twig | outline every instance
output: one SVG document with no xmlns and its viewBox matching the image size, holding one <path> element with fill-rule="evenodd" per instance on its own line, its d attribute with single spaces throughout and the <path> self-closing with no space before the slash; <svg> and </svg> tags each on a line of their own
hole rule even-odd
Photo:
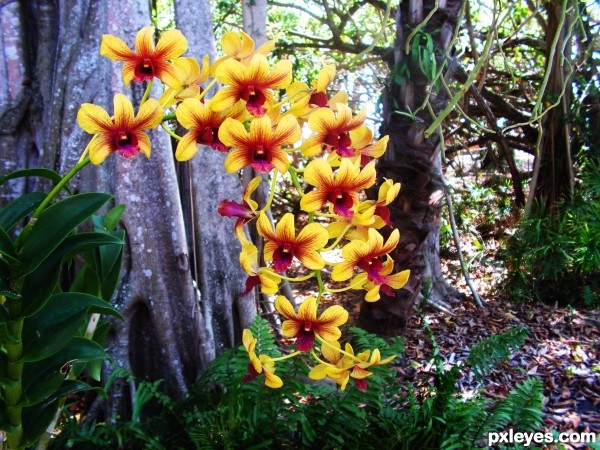
<svg viewBox="0 0 600 450">
<path fill-rule="evenodd" d="M 443 175 L 442 175 L 441 179 L 444 189 L 445 196 L 448 206 L 448 212 L 453 236 L 461 268 L 465 281 L 472 293 L 475 302 L 478 307 L 483 307 L 483 302 L 472 283 L 465 263 L 463 254 L 461 249 L 460 240 L 456 224 L 452 200 L 449 189 L 449 187 Z"/>
</svg>

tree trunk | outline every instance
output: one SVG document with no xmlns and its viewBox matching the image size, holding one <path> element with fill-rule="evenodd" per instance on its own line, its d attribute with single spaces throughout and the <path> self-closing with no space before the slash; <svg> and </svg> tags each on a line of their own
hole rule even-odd
<svg viewBox="0 0 600 450">
<path fill-rule="evenodd" d="M 542 100 L 546 106 L 552 105 L 559 99 L 558 105 L 548 110 L 543 120 L 542 129 L 542 135 L 536 163 L 540 170 L 535 172 L 532 182 L 532 195 L 551 213 L 557 213 L 556 205 L 559 201 L 572 199 L 574 188 L 574 175 L 571 148 L 570 125 L 567 120 L 570 106 L 569 67 L 564 61 L 569 59 L 571 51 L 571 37 L 568 32 L 571 13 L 565 10 L 565 18 L 561 22 L 562 10 L 568 6 L 561 2 L 548 1 L 546 5 L 546 9 L 548 13 L 548 27 L 546 41 L 546 64 L 551 63 L 547 69 L 550 71 L 545 95 Z M 556 44 L 553 49 L 552 45 L 556 38 Z M 530 204 L 528 210 L 532 209 Z"/>
<path fill-rule="evenodd" d="M 225 199 L 241 201 L 242 191 L 238 176 L 227 174 L 224 169 L 225 155 L 205 147 L 188 163 L 180 164 L 189 177 L 191 188 L 192 208 L 186 208 L 186 215 L 192 218 L 193 228 L 188 230 L 188 235 L 193 238 L 194 268 L 201 294 L 201 305 L 206 333 L 202 343 L 202 362 L 207 362 L 227 348 L 241 342 L 241 331 L 249 325 L 256 313 L 256 305 L 250 296 L 242 297 L 246 275 L 241 268 L 238 261 L 241 248 L 234 236 L 232 219 L 222 217 L 216 212 L 220 201 Z M 214 38 L 212 34 L 213 26 L 209 0 L 175 0 L 176 25 L 188 39 L 188 54 L 200 61 L 207 53 L 214 62 L 216 52 Z M 212 30 L 207 36 L 206 30 Z"/>
<path fill-rule="evenodd" d="M 194 204 L 195 235 L 201 302 L 195 288 L 170 138 L 160 129 L 151 133 L 152 155 L 150 161 L 139 155 L 131 161 L 112 154 L 102 166 L 86 168 L 69 184 L 75 192 L 104 191 L 115 194 L 115 204 L 125 203 L 127 207 L 121 225 L 127 232 L 121 284 L 114 302 L 125 317 L 125 323 L 115 323 L 109 338 L 109 352 L 114 362 L 107 370 L 118 365 L 133 372 L 137 379 L 164 380 L 163 389 L 175 398 L 184 396 L 206 363 L 224 348 L 236 343 L 240 327 L 248 323 L 253 314 L 253 307 L 238 301 L 244 279 L 237 266 L 237 249 L 232 245 L 231 224 L 221 219 L 215 209 L 221 198 L 239 199 L 241 192 L 235 176 L 224 175 L 222 155 L 205 150 L 191 163 Z M 98 55 L 102 34 L 116 34 L 132 47 L 137 31 L 150 22 L 149 3 L 141 0 L 134 2 L 84 0 L 76 2 L 31 0 L 18 2 L 3 2 L 0 11 L 3 44 L 0 87 L 0 166 L 3 173 L 25 167 L 48 167 L 65 174 L 75 163 L 91 138 L 77 126 L 76 115 L 81 103 L 96 103 L 112 113 L 112 98 L 117 91 L 131 96 L 135 106 L 139 104 L 144 86 L 123 86 L 120 65 Z M 194 21 L 182 24 L 190 44 L 190 53 L 199 58 L 212 50 L 210 12 L 207 1 L 179 2 L 178 6 Z M 107 417 L 119 415 L 125 419 L 132 387 L 120 381 L 112 391 Z M 24 192 L 38 189 L 40 181 L 21 179 L 2 188 L 2 204 Z M 153 96 L 158 98 L 159 90 L 154 89 Z"/>
<path fill-rule="evenodd" d="M 432 1 L 422 2 L 413 0 L 409 2 L 400 2 L 397 15 L 397 31 L 391 80 L 384 94 L 384 121 L 381 132 L 390 136 L 388 150 L 378 164 L 378 175 L 402 183 L 400 194 L 394 203 L 389 206 L 394 227 L 399 229 L 401 237 L 399 245 L 393 255 L 397 270 L 410 269 L 411 273 L 408 283 L 403 289 L 396 292 L 395 298 L 384 296 L 377 302 L 361 304 L 360 325 L 369 330 L 384 334 L 397 334 L 403 331 L 411 315 L 414 304 L 422 299 L 424 294 L 430 302 L 445 301 L 458 296 L 457 292 L 446 283 L 442 276 L 439 253 L 439 239 L 440 217 L 444 199 L 439 142 L 439 136 L 435 133 L 426 139 L 423 132 L 433 120 L 426 109 L 420 112 L 414 120 L 398 112 L 415 111 L 425 101 L 427 91 L 432 89 L 429 81 L 421 69 L 417 55 L 405 52 L 406 40 L 417 26 L 431 37 L 435 45 L 436 54 L 431 56 L 439 61 L 454 32 L 461 4 L 459 0 L 438 1 L 439 8 L 427 22 L 421 25 L 434 6 Z M 429 99 L 433 113 L 437 114 L 446 106 L 447 98 L 442 90 L 431 95 Z M 420 39 L 420 34 L 415 34 L 409 44 L 409 51 L 415 39 Z M 408 75 L 403 75 L 401 68 L 406 68 Z"/>
</svg>

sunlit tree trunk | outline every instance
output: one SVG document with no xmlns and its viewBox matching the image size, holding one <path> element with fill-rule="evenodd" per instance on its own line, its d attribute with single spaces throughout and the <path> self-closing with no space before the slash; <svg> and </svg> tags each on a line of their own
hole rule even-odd
<svg viewBox="0 0 600 450">
<path fill-rule="evenodd" d="M 574 2 L 562 2 L 548 1 L 546 5 L 548 29 L 546 36 L 546 49 L 545 53 L 549 74 L 547 87 L 542 102 L 547 107 L 553 105 L 551 109 L 547 111 L 542 123 L 542 136 L 538 150 L 532 186 L 531 199 L 536 199 L 551 213 L 555 213 L 557 204 L 561 200 L 569 200 L 573 197 L 574 183 L 574 174 L 571 147 L 570 125 L 568 119 L 571 98 L 569 82 L 569 64 L 564 63 L 570 59 L 571 49 L 571 37 L 569 31 L 571 25 L 572 13 L 568 11 L 568 6 Z M 530 199 L 529 210 L 532 207 Z"/>
<path fill-rule="evenodd" d="M 241 201 L 242 192 L 239 177 L 225 172 L 223 165 L 226 156 L 207 147 L 203 147 L 189 163 L 180 164 L 181 174 L 185 174 L 181 189 L 191 198 L 191 204 L 184 201 L 186 214 L 194 225 L 187 233 L 193 238 L 194 271 L 201 295 L 200 301 L 206 334 L 201 341 L 203 363 L 213 358 L 225 349 L 240 342 L 242 329 L 248 326 L 256 312 L 256 307 L 251 297 L 242 297 L 246 276 L 238 262 L 240 247 L 234 236 L 232 219 L 221 217 L 217 212 L 218 203 L 224 199 Z M 209 0 L 175 0 L 176 25 L 188 39 L 188 55 L 195 57 L 199 62 L 207 53 L 213 62 L 216 54 Z"/>
<path fill-rule="evenodd" d="M 148 160 L 142 156 L 128 160 L 112 154 L 102 166 L 85 168 L 70 184 L 74 192 L 105 191 L 115 194 L 114 204 L 125 203 L 127 207 L 121 225 L 127 232 L 121 283 L 114 301 L 125 317 L 124 323 L 114 323 L 109 336 L 109 351 L 114 362 L 107 370 L 119 365 L 132 372 L 137 379 L 164 380 L 162 387 L 173 397 L 183 397 L 208 360 L 224 348 L 237 342 L 241 329 L 253 317 L 253 307 L 238 301 L 244 278 L 237 267 L 237 249 L 232 245 L 231 224 L 217 216 L 216 205 L 221 198 L 239 199 L 241 192 L 236 177 L 223 174 L 223 157 L 204 148 L 191 164 L 195 229 L 194 236 L 196 257 L 191 259 L 170 138 L 160 129 L 151 133 L 152 157 Z M 145 86 L 123 86 L 120 65 L 100 56 L 99 47 L 103 33 L 114 34 L 132 46 L 137 31 L 150 23 L 149 3 L 143 0 L 124 2 L 115 0 L 66 2 L 40 0 L 3 3 L 0 9 L 2 39 L 0 93 L 0 169 L 3 173 L 25 167 L 48 167 L 64 173 L 76 163 L 91 137 L 79 128 L 75 119 L 81 103 L 96 103 L 111 112 L 114 93 L 123 92 L 138 106 Z M 177 4 L 186 14 L 180 16 L 181 25 L 189 40 L 191 54 L 200 58 L 206 53 L 213 54 L 212 27 L 207 0 Z M 128 418 L 127 411 L 136 384 L 118 380 L 112 390 L 109 404 L 99 409 L 108 417 Z M 39 182 L 34 179 L 7 184 L 1 192 L 3 203 L 24 192 L 38 189 Z M 195 288 L 193 274 L 197 274 L 199 290 Z M 160 96 L 160 88 L 154 87 L 153 96 Z"/>
<path fill-rule="evenodd" d="M 415 120 L 400 112 L 414 111 L 424 102 L 427 91 L 431 89 L 430 81 L 421 68 L 431 62 L 425 61 L 419 64 L 418 55 L 412 53 L 414 39 L 421 39 L 419 34 L 411 36 L 408 54 L 404 48 L 412 31 L 417 27 L 432 38 L 437 52 L 432 57 L 440 61 L 445 49 L 451 42 L 461 4 L 459 0 L 437 1 L 438 9 L 428 21 L 423 22 L 435 5 L 433 1 L 412 0 L 400 2 L 397 12 L 397 34 L 391 66 L 392 76 L 384 95 L 384 121 L 381 132 L 391 137 L 387 152 L 378 164 L 378 176 L 395 180 L 402 184 L 400 195 L 390 207 L 394 227 L 400 229 L 401 241 L 394 255 L 397 270 L 410 269 L 411 275 L 406 287 L 396 292 L 395 298 L 383 296 L 377 303 L 363 303 L 360 315 L 361 325 L 368 329 L 382 333 L 395 334 L 402 332 L 412 313 L 413 305 L 425 294 L 429 302 L 448 301 L 458 293 L 445 282 L 441 272 L 439 253 L 439 239 L 440 217 L 444 199 L 439 142 L 439 136 L 435 133 L 428 138 L 424 137 L 424 131 L 433 120 L 426 108 L 418 114 Z M 441 92 L 432 94 L 429 99 L 433 113 L 437 114 L 443 109 L 449 99 Z"/>
</svg>

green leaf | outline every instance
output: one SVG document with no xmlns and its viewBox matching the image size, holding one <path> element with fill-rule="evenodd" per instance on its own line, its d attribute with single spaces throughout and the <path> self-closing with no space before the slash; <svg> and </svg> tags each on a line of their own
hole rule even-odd
<svg viewBox="0 0 600 450">
<path fill-rule="evenodd" d="M 85 325 L 83 318 L 89 313 L 108 314 L 122 319 L 122 315 L 106 302 L 97 297 L 87 294 L 66 292 L 51 296 L 46 305 L 34 316 L 30 317 L 24 322 L 23 335 L 23 358 L 25 362 L 37 361 L 48 357 L 59 351 L 66 346 L 80 328 Z"/>
<path fill-rule="evenodd" d="M 35 211 L 35 210 L 42 202 L 45 198 L 47 194 L 40 192 L 34 192 L 30 193 L 24 194 L 14 200 L 1 209 L 0 210 L 0 227 L 8 231 L 20 221 Z"/>
<path fill-rule="evenodd" d="M 119 204 L 114 207 L 109 211 L 108 211 L 104 217 L 103 224 L 104 222 L 104 228 L 108 231 L 114 230 L 121 218 L 125 210 L 125 204 Z"/>
<path fill-rule="evenodd" d="M 52 372 L 54 373 L 44 374 L 44 376 L 37 379 L 35 383 L 31 384 L 27 387 L 23 387 L 23 391 L 18 406 L 25 407 L 37 404 L 49 398 L 61 385 L 65 379 L 66 375 L 59 372 Z"/>
<path fill-rule="evenodd" d="M 22 420 L 25 445 L 31 445 L 37 442 L 42 435 L 46 430 L 54 418 L 58 409 L 58 398 L 53 396 L 43 402 L 29 407 L 22 408 Z"/>
<path fill-rule="evenodd" d="M 102 279 L 106 279 L 113 271 L 118 261 L 120 264 L 120 259 L 123 247 L 122 245 L 107 245 L 99 248 L 100 256 L 100 274 Z M 125 233 L 122 229 L 117 231 L 107 232 L 122 242 L 125 237 Z"/>
<path fill-rule="evenodd" d="M 99 246 L 117 244 L 122 246 L 122 241 L 117 238 L 106 233 L 88 232 L 90 233 L 81 233 L 69 236 L 32 272 L 27 275 L 24 279 L 22 294 L 24 299 L 23 312 L 25 316 L 33 315 L 42 308 L 49 297 L 54 291 L 60 272 L 61 264 L 79 253 Z"/>
<path fill-rule="evenodd" d="M 56 172 L 50 169 L 42 168 L 34 168 L 32 169 L 26 169 L 15 171 L 0 178 L 0 186 L 9 180 L 18 178 L 29 177 L 36 177 L 45 178 L 50 180 L 57 184 L 62 180 L 62 176 Z M 66 190 L 69 195 L 71 195 L 70 189 L 66 185 L 62 188 Z"/>
<path fill-rule="evenodd" d="M 72 363 L 88 363 L 107 359 L 108 357 L 103 347 L 97 343 L 89 339 L 80 337 L 75 337 L 59 352 L 43 360 L 25 364 L 23 371 L 23 384 L 24 390 L 28 390 L 34 387 L 46 377 L 56 373 L 62 373 L 63 380 L 68 370 L 68 365 Z"/>
<path fill-rule="evenodd" d="M 107 340 L 108 335 L 111 325 L 105 321 L 101 321 L 97 326 L 93 336 L 93 341 L 102 349 L 103 349 Z M 96 381 L 101 381 L 102 359 L 97 359 L 92 361 L 88 361 L 86 364 L 88 373 L 91 378 Z M 79 371 L 82 372 L 84 368 L 80 368 Z"/>
<path fill-rule="evenodd" d="M 3 228 L 0 228 L 0 259 L 4 259 L 8 263 L 12 265 L 15 264 L 20 264 L 16 253 L 15 246 L 13 241 Z"/>
<path fill-rule="evenodd" d="M 38 376 L 28 377 L 24 373 L 23 382 L 23 392 L 19 406 L 25 407 L 32 406 L 45 400 L 51 397 L 62 397 L 71 393 L 79 391 L 93 389 L 88 384 L 84 383 L 80 385 L 69 384 L 70 387 L 65 391 L 65 383 L 69 381 L 72 382 L 75 380 L 65 380 L 66 372 L 69 372 L 65 362 L 66 371 L 57 370 L 44 373 L 37 372 Z M 36 368 L 44 368 L 44 365 L 36 364 Z M 30 374 L 35 372 L 30 369 Z"/>
<path fill-rule="evenodd" d="M 81 223 L 101 207 L 112 197 L 108 194 L 98 193 L 84 193 L 67 198 L 52 205 L 42 212 L 37 221 L 22 244 L 20 251 L 20 258 L 22 265 L 22 275 L 28 274 L 41 264 L 64 239 Z"/>
<path fill-rule="evenodd" d="M 108 275 L 102 282 L 101 289 L 102 298 L 106 300 L 106 301 L 110 301 L 113 295 L 119 280 L 120 273 L 121 269 L 121 263 L 123 254 L 122 250 L 119 254 L 118 258 L 113 267 L 111 272 Z"/>
<path fill-rule="evenodd" d="M 4 277 L 0 276 L 0 294 L 1 296 L 5 296 L 6 298 L 15 299 L 21 298 L 21 294 L 20 294 L 13 289 L 11 287 L 7 281 Z"/>
</svg>

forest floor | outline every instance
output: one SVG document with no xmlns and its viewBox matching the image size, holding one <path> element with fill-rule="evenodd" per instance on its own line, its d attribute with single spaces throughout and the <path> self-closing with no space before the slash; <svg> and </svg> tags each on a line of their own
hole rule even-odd
<svg viewBox="0 0 600 450">
<path fill-rule="evenodd" d="M 513 354 L 509 360 L 485 377 L 483 384 L 477 382 L 471 370 L 460 370 L 457 382 L 459 394 L 467 396 L 481 386 L 485 395 L 493 399 L 504 397 L 512 387 L 529 376 L 540 377 L 544 386 L 544 431 L 575 432 L 600 432 L 600 364 L 598 358 L 600 354 L 600 310 L 582 311 L 570 308 L 545 305 L 540 303 L 513 303 L 497 297 L 490 297 L 483 309 L 476 308 L 470 301 L 464 301 L 455 306 L 452 317 L 426 308 L 424 316 L 434 334 L 447 368 L 464 361 L 473 345 L 494 333 L 499 333 L 520 325 L 525 326 L 531 331 L 524 346 Z M 423 380 L 426 373 L 435 370 L 430 362 L 433 349 L 423 330 L 422 317 L 413 317 L 406 338 L 405 364 L 399 370 L 408 379 Z"/>
<path fill-rule="evenodd" d="M 524 345 L 512 354 L 509 360 L 478 382 L 473 371 L 463 368 L 459 370 L 457 381 L 458 393 L 466 397 L 481 389 L 483 395 L 496 400 L 502 398 L 518 383 L 531 376 L 540 378 L 544 387 L 544 426 L 542 432 L 600 432 L 600 309 L 590 310 L 532 302 L 516 302 L 506 298 L 499 289 L 504 277 L 499 268 L 480 266 L 470 274 L 474 285 L 485 301 L 485 308 L 477 308 L 472 301 L 463 278 L 453 261 L 445 260 L 444 269 L 452 285 L 465 295 L 465 300 L 455 304 L 451 316 L 427 306 L 419 314 L 415 313 L 406 330 L 406 351 L 397 369 L 406 381 L 423 384 L 423 380 L 432 381 L 435 370 L 432 360 L 433 346 L 423 326 L 423 319 L 427 322 L 434 335 L 447 369 L 454 365 L 464 363 L 472 346 L 495 333 L 500 333 L 520 325 L 529 328 L 529 335 Z M 349 325 L 356 324 L 364 291 L 350 291 L 330 297 L 328 302 L 342 304 L 350 313 Z M 300 298 L 310 295 L 316 295 L 314 283 L 294 283 Z M 572 444 L 560 448 L 581 450 L 585 445 Z"/>
</svg>

